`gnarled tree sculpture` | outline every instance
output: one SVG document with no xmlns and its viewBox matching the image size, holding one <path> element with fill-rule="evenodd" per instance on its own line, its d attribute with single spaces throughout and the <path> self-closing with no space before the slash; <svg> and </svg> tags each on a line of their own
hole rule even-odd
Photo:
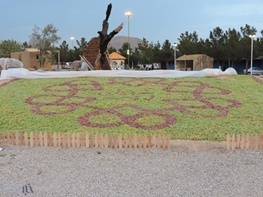
<svg viewBox="0 0 263 197">
<path fill-rule="evenodd" d="M 111 68 L 108 61 L 106 51 L 107 53 L 107 48 L 110 41 L 123 27 L 123 23 L 122 23 L 115 29 L 109 34 L 107 34 L 108 28 L 109 26 L 108 19 L 110 15 L 112 7 L 112 4 L 109 4 L 107 8 L 106 15 L 106 17 L 103 21 L 102 27 L 102 31 L 98 31 L 98 32 L 100 39 L 100 50 L 95 63 L 96 68 L 94 69 L 99 70 L 110 70 Z"/>
</svg>

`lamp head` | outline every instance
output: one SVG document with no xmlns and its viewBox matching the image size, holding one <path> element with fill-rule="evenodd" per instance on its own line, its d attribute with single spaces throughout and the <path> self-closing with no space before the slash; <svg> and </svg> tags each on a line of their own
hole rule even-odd
<svg viewBox="0 0 263 197">
<path fill-rule="evenodd" d="M 129 16 L 128 17 L 132 16 L 132 13 L 130 11 L 126 11 L 128 12 L 125 12 L 125 16 Z"/>
</svg>

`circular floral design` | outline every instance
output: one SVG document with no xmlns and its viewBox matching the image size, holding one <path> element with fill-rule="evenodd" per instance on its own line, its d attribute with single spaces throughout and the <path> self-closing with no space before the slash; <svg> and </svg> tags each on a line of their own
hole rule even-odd
<svg viewBox="0 0 263 197">
<path fill-rule="evenodd" d="M 176 117 L 171 113 L 175 110 L 188 115 L 206 118 L 226 117 L 230 109 L 239 107 L 242 105 L 236 100 L 226 98 L 231 92 L 225 89 L 215 87 L 205 83 L 197 81 L 184 81 L 177 80 L 167 84 L 166 79 L 143 79 L 129 78 L 120 80 L 119 78 L 108 78 L 108 85 L 122 84 L 121 89 L 115 89 L 111 92 L 104 88 L 104 85 L 95 80 L 86 81 L 76 80 L 70 81 L 54 86 L 48 86 L 42 89 L 46 94 L 37 95 L 26 99 L 25 102 L 32 106 L 32 112 L 41 115 L 51 115 L 69 113 L 79 108 L 85 108 L 89 112 L 78 118 L 79 124 L 88 127 L 100 128 L 117 127 L 124 124 L 135 128 L 147 130 L 163 129 L 176 124 Z M 115 104 L 104 106 L 98 105 L 98 96 L 104 98 L 112 98 L 112 100 L 117 98 L 121 100 L 120 104 Z M 167 97 L 162 97 L 162 95 L 157 95 L 147 89 L 153 86 L 166 85 L 162 90 Z M 142 107 L 142 102 L 149 103 L 153 102 L 156 97 L 161 100 L 163 107 L 159 106 L 155 107 L 155 109 L 151 109 L 146 105 Z M 146 124 L 142 120 L 148 117 L 154 117 L 160 121 L 152 122 Z M 94 121 L 97 117 L 99 118 L 104 115 L 110 117 L 98 122 Z M 133 110 L 133 114 L 128 114 L 124 112 L 127 107 Z M 125 86 L 133 87 L 129 92 Z M 89 92 L 88 96 L 85 94 L 78 93 Z M 175 97 L 182 94 L 182 97 Z M 144 89 L 139 89 L 143 87 L 147 87 Z M 131 104 L 131 98 L 133 102 Z"/>
</svg>

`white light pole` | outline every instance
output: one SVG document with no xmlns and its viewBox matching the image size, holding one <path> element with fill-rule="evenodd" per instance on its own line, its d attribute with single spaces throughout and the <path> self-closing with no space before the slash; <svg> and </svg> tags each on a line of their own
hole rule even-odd
<svg viewBox="0 0 263 197">
<path fill-rule="evenodd" d="M 174 52 L 174 70 L 176 70 L 176 50 L 177 44 L 175 42 L 173 46 Z"/>
<path fill-rule="evenodd" d="M 127 12 L 125 12 L 125 16 L 129 17 L 128 18 L 128 48 L 127 52 L 128 58 L 128 68 L 130 68 L 129 63 L 130 52 L 130 48 L 129 33 L 129 19 L 131 15 L 132 17 L 132 13 L 129 11 Z"/>
<path fill-rule="evenodd" d="M 249 35 L 249 36 L 251 39 L 251 63 L 250 72 L 251 76 L 252 74 L 253 70 L 252 72 L 253 62 L 253 41 L 255 37 L 255 35 Z"/>
<path fill-rule="evenodd" d="M 72 50 L 73 48 L 73 44 L 75 37 L 70 37 L 70 39 L 72 42 Z"/>
</svg>

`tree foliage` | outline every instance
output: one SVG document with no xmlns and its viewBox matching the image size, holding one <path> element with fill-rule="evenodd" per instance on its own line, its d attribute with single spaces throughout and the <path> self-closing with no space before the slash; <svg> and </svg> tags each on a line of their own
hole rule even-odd
<svg viewBox="0 0 263 197">
<path fill-rule="evenodd" d="M 140 63 L 145 64 L 153 63 L 152 62 L 153 57 L 154 59 L 153 54 L 153 44 L 146 40 L 146 38 L 143 38 L 143 42 L 138 44 L 138 51 L 140 54 Z"/>
<path fill-rule="evenodd" d="M 108 49 L 109 54 L 111 54 L 113 52 L 117 52 L 116 48 L 112 47 L 111 45 Z"/>
<path fill-rule="evenodd" d="M 60 57 L 61 62 L 66 62 L 70 61 L 69 48 L 69 46 L 65 40 L 64 40 L 60 46 L 59 45 Z"/>
<path fill-rule="evenodd" d="M 52 24 L 48 24 L 47 26 L 42 29 L 40 27 L 36 26 L 33 28 L 33 32 L 30 37 L 30 45 L 40 50 L 40 67 L 42 67 L 46 59 L 50 61 L 52 56 L 50 54 L 56 50 L 55 44 L 57 44 L 60 39 L 60 38 L 57 34 L 58 29 L 55 28 Z"/>
<path fill-rule="evenodd" d="M 75 51 L 74 58 L 75 59 L 79 59 L 79 55 L 83 55 L 83 54 L 85 51 L 87 46 L 87 42 L 85 38 L 83 37 L 79 40 L 81 41 L 77 40 L 76 41 L 77 46 L 74 46 Z"/>
<path fill-rule="evenodd" d="M 166 68 L 167 70 L 169 67 L 169 62 L 172 61 L 173 61 L 173 49 L 171 43 L 170 44 L 169 40 L 165 40 L 165 41 L 162 46 L 161 53 L 162 61 L 165 62 Z"/>
<path fill-rule="evenodd" d="M 209 37 L 205 39 L 199 38 L 197 32 L 190 33 L 188 32 L 182 33 L 178 39 L 177 54 L 177 58 L 185 54 L 205 54 L 211 56 L 216 61 L 218 65 L 223 64 L 228 64 L 228 66 L 233 66 L 235 62 L 240 61 L 245 59 L 247 65 L 251 55 L 251 39 L 248 35 L 253 35 L 257 32 L 255 28 L 248 25 L 246 25 L 239 30 L 229 28 L 229 29 L 225 31 L 219 27 L 217 27 L 210 32 Z M 142 43 L 139 43 L 138 46 L 130 56 L 130 59 L 136 63 L 145 64 L 153 63 L 157 62 L 165 64 L 167 69 L 169 63 L 173 61 L 173 54 L 174 52 L 173 47 L 169 40 L 165 40 L 162 45 L 158 42 L 155 44 L 149 41 L 145 38 L 143 38 Z M 262 36 L 254 41 L 254 57 L 263 56 L 263 40 Z M 127 58 L 128 43 L 124 43 L 121 49 L 119 49 L 120 53 Z M 263 29 L 260 34 L 263 35 Z"/>
<path fill-rule="evenodd" d="M 4 40 L 4 41 L 0 43 L 0 58 L 2 57 L 6 58 L 9 57 L 9 58 L 11 57 L 11 53 L 13 52 L 17 52 L 22 51 L 22 48 L 20 44 L 13 40 Z"/>
<path fill-rule="evenodd" d="M 225 31 L 219 27 L 214 28 L 213 30 L 209 32 L 209 37 L 205 39 L 199 38 L 196 30 L 192 33 L 188 32 L 182 33 L 178 39 L 176 56 L 179 57 L 185 54 L 205 54 L 214 58 L 218 65 L 223 63 L 233 67 L 235 61 L 246 60 L 246 68 L 248 66 L 251 55 L 251 39 L 248 35 L 255 35 L 258 31 L 252 26 L 247 24 L 238 30 L 230 28 Z M 31 34 L 29 45 L 26 41 L 21 45 L 13 40 L 5 40 L 0 43 L 0 57 L 10 57 L 10 52 L 17 52 L 29 47 L 36 47 L 41 51 L 41 55 L 40 59 L 43 64 L 44 58 L 50 58 L 48 51 L 60 50 L 60 57 L 62 62 L 68 62 L 76 60 L 79 60 L 79 55 L 82 55 L 86 48 L 87 42 L 85 38 L 81 38 L 80 40 L 76 40 L 76 46 L 72 49 L 70 49 L 68 43 L 64 40 L 59 47 L 54 47 L 60 38 L 57 34 L 57 29 L 51 24 L 49 24 L 42 29 L 36 26 L 34 27 L 32 35 Z M 130 65 L 144 64 L 161 63 L 168 68 L 168 64 L 174 61 L 173 58 L 174 52 L 173 47 L 169 40 L 166 40 L 162 43 L 159 42 L 155 43 L 149 41 L 145 38 L 143 38 L 142 43 L 138 44 L 138 47 L 134 48 L 130 48 Z M 254 57 L 263 57 L 263 30 L 260 30 L 261 36 L 256 38 L 254 41 Z M 109 54 L 117 50 L 122 56 L 126 57 L 126 65 L 128 60 L 127 52 L 129 44 L 125 41 L 120 49 L 116 49 L 112 47 L 108 48 Z"/>
</svg>

